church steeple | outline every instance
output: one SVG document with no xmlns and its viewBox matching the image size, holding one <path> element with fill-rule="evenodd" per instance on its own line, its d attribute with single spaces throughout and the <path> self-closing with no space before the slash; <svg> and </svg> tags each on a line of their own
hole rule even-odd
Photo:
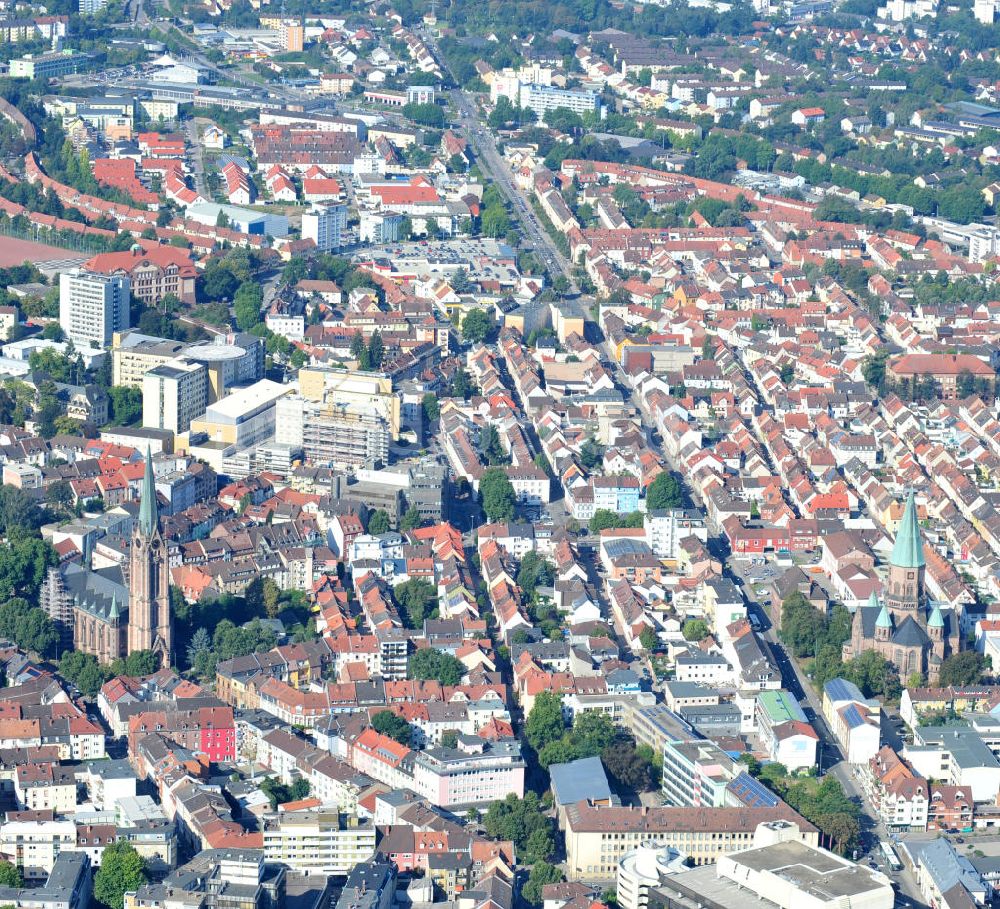
<svg viewBox="0 0 1000 909">
<path fill-rule="evenodd" d="M 920 608 L 923 597 L 925 560 L 914 495 L 911 491 L 907 499 L 889 561 L 888 582 L 885 595 L 886 605 L 894 618 L 898 619 L 905 615 L 913 616 L 920 624 L 925 624 L 925 618 Z"/>
<path fill-rule="evenodd" d="M 158 509 L 150 448 L 147 447 L 139 513 L 131 543 L 129 581 L 129 600 L 127 638 L 127 654 L 150 649 L 157 654 L 163 667 L 171 664 L 173 630 L 169 599 L 170 578 L 166 545 L 160 533 Z"/>
<path fill-rule="evenodd" d="M 152 536 L 158 526 L 158 509 L 150 446 L 147 447 L 144 476 L 140 499 L 139 521 L 139 529 L 147 537 Z"/>
<path fill-rule="evenodd" d="M 893 623 L 892 618 L 886 606 L 884 604 L 876 620 L 875 629 L 875 634 L 876 640 L 888 640 L 891 635 L 893 628 Z"/>
<path fill-rule="evenodd" d="M 922 542 L 917 514 L 914 493 L 910 492 L 904 510 L 890 558 L 890 565 L 902 568 L 916 569 L 925 567 Z"/>
</svg>

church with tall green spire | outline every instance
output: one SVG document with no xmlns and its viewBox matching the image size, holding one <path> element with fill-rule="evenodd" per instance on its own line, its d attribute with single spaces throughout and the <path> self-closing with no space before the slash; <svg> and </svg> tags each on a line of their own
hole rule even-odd
<svg viewBox="0 0 1000 909">
<path fill-rule="evenodd" d="M 173 628 L 169 596 L 169 566 L 167 545 L 162 537 L 151 452 L 147 449 L 138 511 L 130 541 L 127 572 L 120 567 L 91 570 L 81 566 L 66 566 L 60 575 L 63 597 L 72 601 L 72 634 L 75 649 L 94 655 L 104 664 L 137 651 L 150 650 L 157 654 L 161 666 L 168 667 L 172 659 Z"/>
<path fill-rule="evenodd" d="M 881 599 L 873 592 L 867 604 L 857 609 L 853 619 L 851 640 L 844 645 L 843 659 L 847 660 L 873 648 L 897 667 L 904 683 L 915 674 L 923 675 L 928 684 L 936 684 L 942 661 L 962 648 L 959 617 L 953 609 L 928 604 L 924 587 L 926 563 L 915 496 L 911 491 L 906 501 L 890 557 L 888 574 Z"/>
<path fill-rule="evenodd" d="M 159 513 L 151 454 L 147 449 L 139 512 L 130 546 L 129 593 L 129 612 L 127 636 L 127 653 L 150 650 L 157 654 L 163 668 L 171 665 L 173 628 L 169 596 L 169 569 L 167 548 L 160 531 Z"/>
</svg>

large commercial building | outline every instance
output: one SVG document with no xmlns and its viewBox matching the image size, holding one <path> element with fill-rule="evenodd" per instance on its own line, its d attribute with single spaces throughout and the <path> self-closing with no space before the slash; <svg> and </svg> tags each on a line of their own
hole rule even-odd
<svg viewBox="0 0 1000 909">
<path fill-rule="evenodd" d="M 332 370 L 302 369 L 299 373 L 300 393 L 279 401 L 276 418 L 275 440 L 280 443 L 301 448 L 309 461 L 317 465 L 345 468 L 374 467 L 388 462 L 390 442 L 398 437 L 400 426 L 400 402 L 388 377 Z"/>
<path fill-rule="evenodd" d="M 345 243 L 344 233 L 347 227 L 347 209 L 345 205 L 339 204 L 318 206 L 302 215 L 301 234 L 303 240 L 312 239 L 320 251 L 327 252 L 340 249 Z"/>
<path fill-rule="evenodd" d="M 727 787 L 740 771 L 735 761 L 717 744 L 711 740 L 692 739 L 692 740 L 666 743 L 663 750 L 662 791 L 668 805 L 680 807 L 689 806 L 724 807 L 727 803 Z"/>
<path fill-rule="evenodd" d="M 143 380 L 143 427 L 169 430 L 176 434 L 187 432 L 192 420 L 204 414 L 208 403 L 207 394 L 207 370 L 203 364 L 182 357 L 156 367 L 146 373 Z"/>
<path fill-rule="evenodd" d="M 264 364 L 264 347 L 262 339 L 250 334 L 237 332 L 216 336 L 210 341 L 189 344 L 128 331 L 114 334 L 112 350 L 112 381 L 114 385 L 142 388 L 144 377 L 149 370 L 182 356 L 188 361 L 202 363 L 206 369 L 208 402 L 213 403 L 223 397 L 231 386 L 252 383 L 263 378 Z"/>
<path fill-rule="evenodd" d="M 353 467 L 388 463 L 390 437 L 387 422 L 376 415 L 354 413 L 345 409 L 329 407 L 317 412 L 307 414 L 304 421 L 302 447 L 306 458 L 314 464 L 333 467 Z"/>
<path fill-rule="evenodd" d="M 245 448 L 258 444 L 274 435 L 276 402 L 290 391 L 290 387 L 265 379 L 235 392 L 208 406 L 203 416 L 191 422 L 190 427 L 191 442 L 200 434 L 206 434 L 208 441 L 238 448 Z"/>
<path fill-rule="evenodd" d="M 567 878 L 571 881 L 603 882 L 615 880 L 619 863 L 626 853 L 645 843 L 671 846 L 688 855 L 695 865 L 712 863 L 728 853 L 747 848 L 753 843 L 754 833 L 759 824 L 778 820 L 793 821 L 799 825 L 801 839 L 812 846 L 818 843 L 818 830 L 783 803 L 769 807 L 727 807 L 723 808 L 685 807 L 638 808 L 596 806 L 583 801 L 566 810 L 566 832 Z"/>
<path fill-rule="evenodd" d="M 801 839 L 797 824 L 776 822 L 762 825 L 755 836 L 754 848 L 720 857 L 717 867 L 718 877 L 732 882 L 784 909 L 824 909 L 849 906 L 853 909 L 893 909 L 895 895 L 891 881 L 884 875 Z"/>
<path fill-rule="evenodd" d="M 359 242 L 378 244 L 399 242 L 401 229 L 404 215 L 389 211 L 379 211 L 377 212 L 362 212 L 360 216 L 359 231 Z"/>
<path fill-rule="evenodd" d="M 383 417 L 389 424 L 392 440 L 398 439 L 400 431 L 400 399 L 393 390 L 391 377 L 362 372 L 316 368 L 304 368 L 299 371 L 298 377 L 301 395 L 309 400 L 322 402 L 330 401 L 357 411 L 373 413 Z"/>
<path fill-rule="evenodd" d="M 185 359 L 204 364 L 207 372 L 208 400 L 213 403 L 223 397 L 231 387 L 257 382 L 263 378 L 264 372 L 265 351 L 263 340 L 249 333 L 234 332 L 224 335 L 217 335 L 212 340 L 192 345 L 185 352 Z"/>
<path fill-rule="evenodd" d="M 368 487 L 396 487 L 402 494 L 406 508 L 415 507 L 424 523 L 438 523 L 447 516 L 451 492 L 450 475 L 448 466 L 427 458 L 416 463 L 400 464 L 382 470 L 360 469 L 356 471 L 356 478 L 359 484 L 364 484 Z"/>
<path fill-rule="evenodd" d="M 67 338 L 79 347 L 106 347 L 111 344 L 114 334 L 129 328 L 130 283 L 128 277 L 94 273 L 80 269 L 73 269 L 60 275 L 60 324 Z"/>
<path fill-rule="evenodd" d="M 315 465 L 346 468 L 369 466 L 387 462 L 388 458 L 390 437 L 388 425 L 384 419 L 374 414 L 357 412 L 336 404 L 315 402 L 297 395 L 284 398 L 278 402 L 276 414 L 276 441 L 302 450 L 308 460 Z"/>
<path fill-rule="evenodd" d="M 644 905 L 669 907 L 673 909 L 849 909 L 892 909 L 895 897 L 891 881 L 884 875 L 840 857 L 805 840 L 797 824 L 778 821 L 759 824 L 750 847 L 720 856 L 716 865 L 685 868 L 647 863 L 639 885 L 639 899 L 634 902 L 627 886 L 625 902 L 619 888 L 619 902 L 623 909 L 642 909 Z M 956 899 L 955 905 L 972 906 L 974 902 L 968 897 Z"/>
<path fill-rule="evenodd" d="M 43 54 L 27 54 L 20 58 L 9 60 L 9 76 L 13 78 L 36 79 L 47 79 L 78 72 L 90 64 L 93 59 L 90 55 L 67 49 Z"/>
<path fill-rule="evenodd" d="M 618 906 L 622 909 L 645 909 L 649 904 L 649 891 L 660 884 L 663 877 L 687 867 L 687 857 L 672 847 L 660 847 L 653 845 L 640 845 L 636 850 L 626 853 L 619 864 L 616 889 Z"/>
<path fill-rule="evenodd" d="M 266 861 L 277 863 L 307 874 L 345 875 L 360 863 L 371 859 L 375 851 L 376 833 L 372 821 L 328 810 L 285 810 L 273 818 L 266 819 L 263 828 L 264 856 Z"/>
<path fill-rule="evenodd" d="M 434 805 L 447 810 L 479 806 L 503 799 L 512 793 L 520 797 L 524 794 L 525 761 L 522 757 L 519 743 L 515 740 L 507 740 L 488 742 L 476 736 L 459 735 L 457 748 L 439 746 L 417 753 L 413 764 L 413 789 Z"/>
<path fill-rule="evenodd" d="M 159 338 L 142 334 L 136 331 L 117 332 L 113 338 L 111 353 L 112 357 L 112 385 L 142 388 L 144 376 L 149 370 L 175 359 L 183 353 L 189 346 L 183 342 Z"/>
</svg>

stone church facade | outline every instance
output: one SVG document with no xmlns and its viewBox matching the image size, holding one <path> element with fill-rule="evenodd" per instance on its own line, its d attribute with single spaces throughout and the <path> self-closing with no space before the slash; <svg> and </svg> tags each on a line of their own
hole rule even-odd
<svg viewBox="0 0 1000 909">
<path fill-rule="evenodd" d="M 921 673 L 930 685 L 936 684 L 942 661 L 961 650 L 960 616 L 951 608 L 929 607 L 926 601 L 924 583 L 926 564 L 914 497 L 911 492 L 907 502 L 890 558 L 887 585 L 881 602 L 873 591 L 868 603 L 855 612 L 850 641 L 843 646 L 843 658 L 847 660 L 873 648 L 898 668 L 903 685 L 913 673 Z"/>
</svg>

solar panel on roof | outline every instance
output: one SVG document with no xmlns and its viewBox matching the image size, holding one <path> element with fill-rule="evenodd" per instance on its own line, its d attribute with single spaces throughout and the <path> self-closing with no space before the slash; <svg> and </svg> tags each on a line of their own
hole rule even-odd
<svg viewBox="0 0 1000 909">
<path fill-rule="evenodd" d="M 776 807 L 779 799 L 762 783 L 745 772 L 741 772 L 730 784 L 728 788 L 748 807 Z"/>
</svg>

